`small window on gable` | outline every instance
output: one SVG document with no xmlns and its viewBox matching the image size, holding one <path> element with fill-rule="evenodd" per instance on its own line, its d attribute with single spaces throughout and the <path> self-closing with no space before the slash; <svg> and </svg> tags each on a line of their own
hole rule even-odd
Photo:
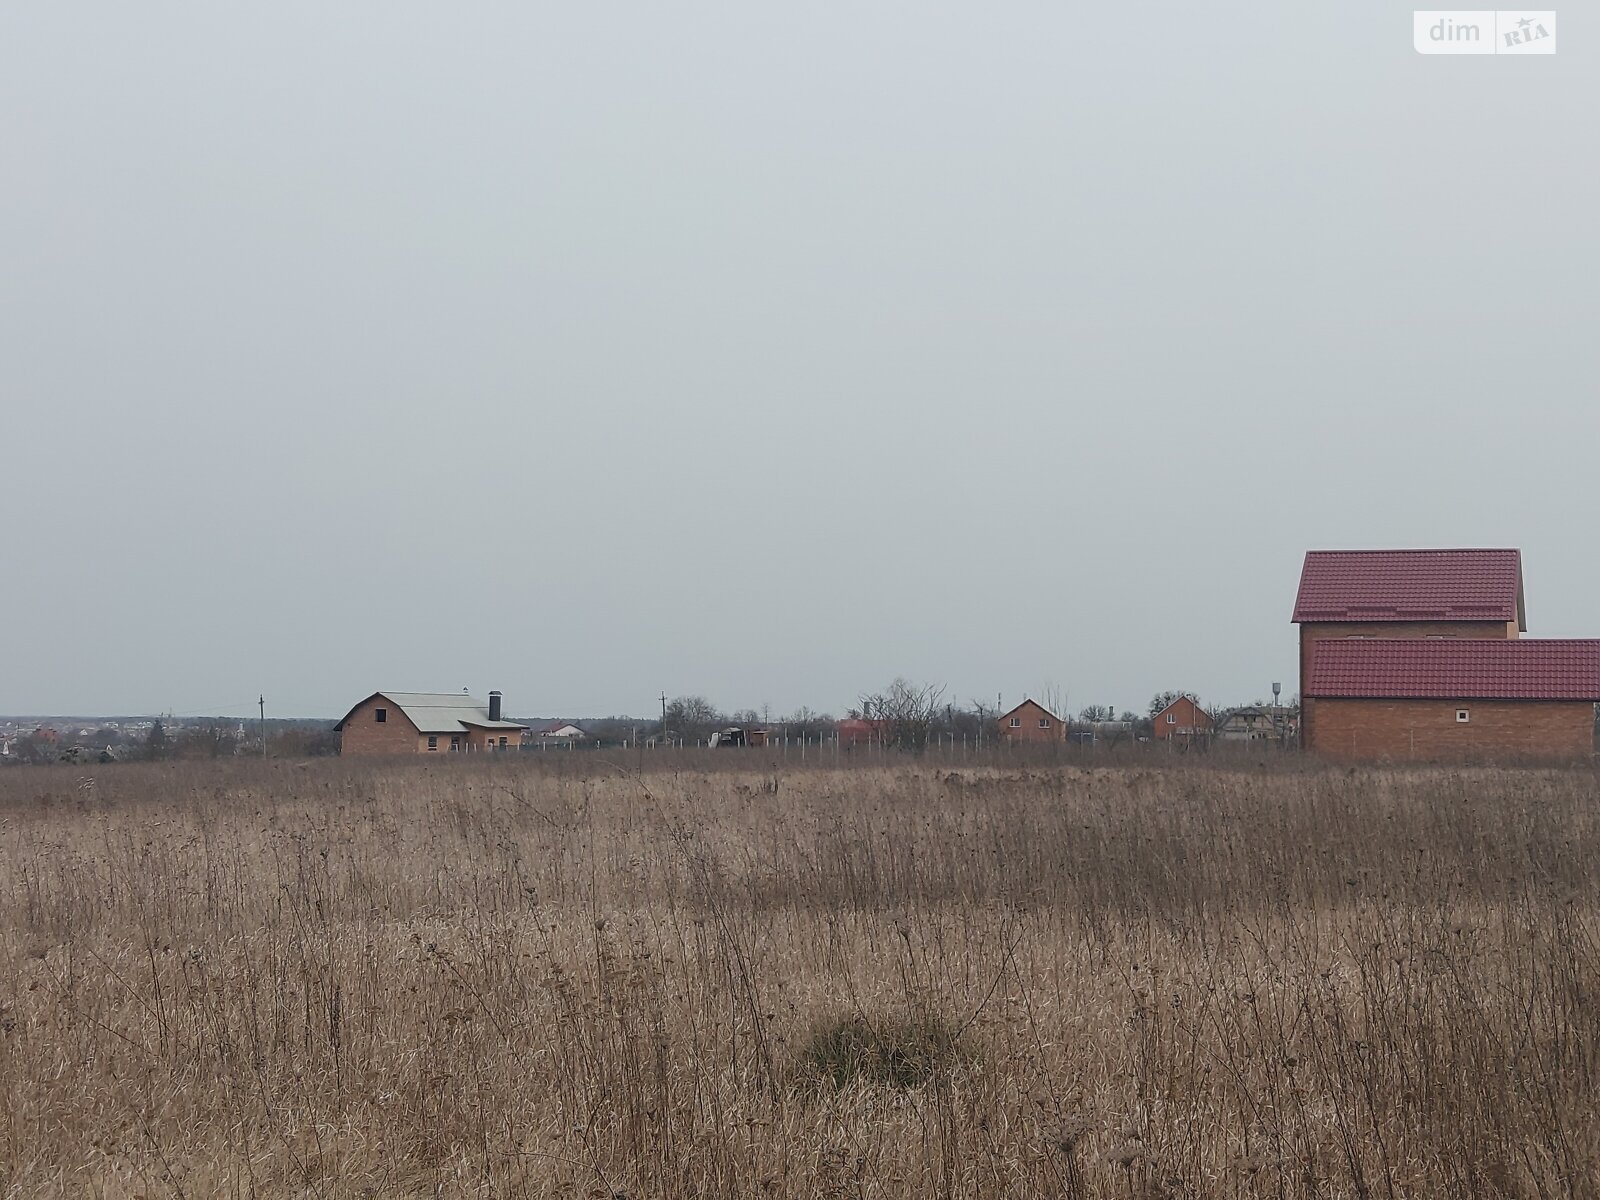
<svg viewBox="0 0 1600 1200">
<path fill-rule="evenodd" d="M 429 735 L 427 741 L 427 746 L 428 750 L 433 751 L 437 750 L 438 746 L 438 739 L 436 735 Z"/>
<path fill-rule="evenodd" d="M 1459 723 L 1468 723 L 1470 719 L 1470 713 L 1468 709 L 1456 709 L 1456 721 Z"/>
<path fill-rule="evenodd" d="M 459 751 L 461 743 L 461 739 L 459 735 L 451 735 L 450 748 L 453 751 Z"/>
<path fill-rule="evenodd" d="M 386 723 L 387 713 L 386 708 L 375 708 L 375 723 Z"/>
<path fill-rule="evenodd" d="M 1040 718 L 1038 722 L 1039 728 L 1046 729 L 1050 727 L 1050 720 L 1047 718 Z"/>
<path fill-rule="evenodd" d="M 1021 728 L 1021 719 L 1017 717 L 1010 718 L 1009 727 L 1012 728 Z"/>
<path fill-rule="evenodd" d="M 1168 712 L 1165 719 L 1167 725 L 1176 725 L 1176 713 Z"/>
</svg>

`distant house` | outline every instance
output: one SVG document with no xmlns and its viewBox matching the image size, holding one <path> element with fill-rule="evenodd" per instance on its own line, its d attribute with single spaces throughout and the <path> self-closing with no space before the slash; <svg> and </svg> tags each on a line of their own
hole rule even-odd
<svg viewBox="0 0 1600 1200">
<path fill-rule="evenodd" d="M 1216 728 L 1217 737 L 1225 742 L 1278 741 L 1294 736 L 1297 718 L 1293 709 L 1285 706 L 1248 706 L 1231 711 Z"/>
<path fill-rule="evenodd" d="M 466 694 L 436 693 L 377 692 L 357 704 L 333 727 L 341 736 L 341 755 L 401 755 L 419 753 L 482 752 L 520 749 L 526 729 L 522 724 L 502 719 L 501 692 L 493 691 L 486 704 Z"/>
<path fill-rule="evenodd" d="M 540 740 L 566 740 L 573 741 L 586 739 L 590 736 L 584 729 L 570 722 L 556 721 L 533 731 L 533 736 Z"/>
<path fill-rule="evenodd" d="M 1027 699 L 997 719 L 998 734 L 1003 741 L 1012 744 L 1064 742 L 1067 736 L 1067 723 L 1032 699 Z"/>
<path fill-rule="evenodd" d="M 1213 719 L 1197 702 L 1194 697 L 1181 694 L 1153 717 L 1151 738 L 1160 741 L 1184 741 L 1208 735 L 1213 727 Z"/>
</svg>

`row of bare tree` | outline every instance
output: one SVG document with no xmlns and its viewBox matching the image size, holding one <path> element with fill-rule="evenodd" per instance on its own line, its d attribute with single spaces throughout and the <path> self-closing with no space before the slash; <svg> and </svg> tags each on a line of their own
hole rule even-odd
<svg viewBox="0 0 1600 1200">
<path fill-rule="evenodd" d="M 914 751 L 946 738 L 979 742 L 994 736 L 995 724 L 1002 715 L 999 699 L 993 706 L 975 698 L 962 706 L 947 700 L 943 685 L 914 681 L 901 677 L 880 690 L 863 694 L 845 716 L 872 723 L 874 741 Z M 778 730 L 792 738 L 822 739 L 835 732 L 835 717 L 803 707 L 789 715 L 774 715 L 769 708 L 724 712 L 702 695 L 680 696 L 666 704 L 663 722 L 651 725 L 647 734 L 689 741 L 706 739 L 713 731 L 732 725 Z M 1107 705 L 1085 705 L 1074 718 L 1087 725 L 1117 724 L 1129 738 L 1149 736 L 1153 719 L 1183 695 L 1202 703 L 1191 691 L 1164 691 L 1152 697 L 1144 714 Z M 1042 705 L 1063 719 L 1074 719 L 1061 690 L 1048 688 L 1037 698 Z M 1209 710 L 1218 725 L 1235 708 Z"/>
</svg>

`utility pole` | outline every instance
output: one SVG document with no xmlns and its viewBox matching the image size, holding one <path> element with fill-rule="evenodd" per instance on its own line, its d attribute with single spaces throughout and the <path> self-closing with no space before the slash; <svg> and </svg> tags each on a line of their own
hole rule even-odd
<svg viewBox="0 0 1600 1200">
<path fill-rule="evenodd" d="M 260 726 L 262 753 L 262 757 L 266 759 L 267 753 L 267 740 L 265 727 L 264 708 L 264 694 L 261 694 L 258 699 L 258 704 L 260 715 Z"/>
</svg>

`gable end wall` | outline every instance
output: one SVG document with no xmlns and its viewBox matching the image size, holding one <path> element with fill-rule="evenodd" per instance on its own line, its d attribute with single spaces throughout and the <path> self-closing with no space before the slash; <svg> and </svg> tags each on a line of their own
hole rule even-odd
<svg viewBox="0 0 1600 1200">
<path fill-rule="evenodd" d="M 416 753 L 425 746 L 425 740 L 414 725 L 394 703 L 381 698 L 363 703 L 350 716 L 341 732 L 341 755 L 407 755 Z M 380 724 L 375 721 L 375 710 L 380 707 L 387 708 L 386 722 Z"/>
<path fill-rule="evenodd" d="M 1189 737 L 1200 731 L 1209 730 L 1213 724 L 1211 718 L 1188 697 L 1181 697 L 1152 720 L 1152 737 L 1156 740 L 1167 740 L 1177 737 Z M 1169 712 L 1177 719 L 1169 725 L 1165 719 Z"/>
<path fill-rule="evenodd" d="M 998 721 L 999 735 L 1008 742 L 1060 742 L 1065 740 L 1067 731 L 1066 722 L 1055 717 L 1035 701 L 1027 700 Z M 1008 721 L 1013 717 L 1020 719 L 1022 723 L 1019 728 L 1011 728 Z M 1049 728 L 1040 728 L 1038 723 L 1041 718 L 1050 720 Z"/>
</svg>

